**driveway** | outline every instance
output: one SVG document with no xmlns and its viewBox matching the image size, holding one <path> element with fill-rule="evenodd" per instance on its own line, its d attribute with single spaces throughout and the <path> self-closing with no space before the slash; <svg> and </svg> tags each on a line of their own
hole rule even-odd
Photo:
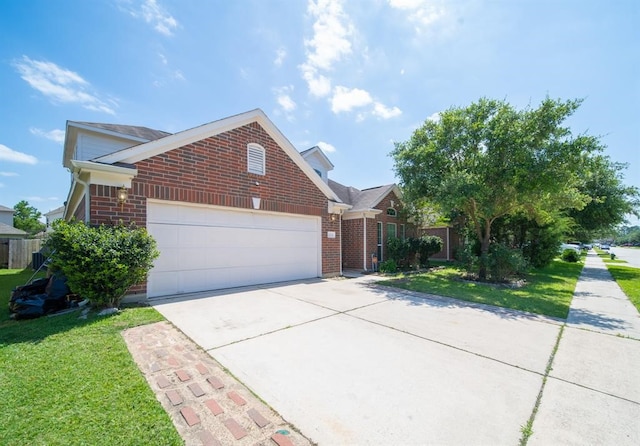
<svg viewBox="0 0 640 446">
<path fill-rule="evenodd" d="M 518 444 L 522 427 L 529 420 L 541 387 L 547 363 L 559 335 L 561 324 L 553 319 L 434 297 L 427 299 L 410 293 L 370 285 L 370 276 L 357 279 L 319 280 L 196 295 L 157 302 L 154 306 L 159 311 L 311 440 L 320 444 Z"/>
</svg>

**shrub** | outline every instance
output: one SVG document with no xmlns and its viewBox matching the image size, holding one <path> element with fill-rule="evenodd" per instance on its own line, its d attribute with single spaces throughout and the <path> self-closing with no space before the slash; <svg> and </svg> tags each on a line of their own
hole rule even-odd
<svg viewBox="0 0 640 446">
<path fill-rule="evenodd" d="M 153 260 L 158 257 L 155 240 L 142 228 L 137 228 L 133 225 L 128 227 L 122 225 L 90 227 L 81 222 L 66 222 L 60 219 L 54 225 L 54 230 L 45 242 L 45 247 L 50 254 L 52 268 L 61 270 L 67 278 L 70 289 L 88 300 L 96 307 L 117 307 L 127 291 L 132 286 L 145 280 L 148 272 L 153 266 Z"/>
<path fill-rule="evenodd" d="M 395 261 L 395 260 L 390 259 L 380 263 L 379 270 L 379 271 L 383 273 L 395 273 L 397 269 L 397 265 Z"/>
<path fill-rule="evenodd" d="M 419 254 L 420 264 L 425 266 L 429 266 L 429 257 L 441 251 L 443 247 L 443 242 L 441 238 L 436 236 L 430 236 L 422 236 L 418 241 L 417 248 L 417 253 Z"/>
<path fill-rule="evenodd" d="M 493 243 L 490 247 L 487 262 L 489 273 L 492 281 L 499 282 L 503 282 L 510 278 L 524 274 L 527 269 L 527 263 L 520 250 L 511 248 L 501 243 Z"/>
<path fill-rule="evenodd" d="M 561 256 L 562 260 L 573 263 L 578 262 L 580 257 L 578 253 L 573 249 L 566 249 L 562 252 Z"/>
<path fill-rule="evenodd" d="M 478 269 L 479 265 L 479 258 L 476 254 L 473 245 L 467 242 L 463 247 L 459 248 L 456 253 L 456 259 L 461 268 L 463 268 L 468 274 L 472 274 Z"/>
<path fill-rule="evenodd" d="M 411 246 L 408 240 L 403 240 L 399 238 L 395 237 L 390 237 L 386 243 L 386 255 L 387 259 L 395 261 L 397 265 L 404 265 L 408 264 L 409 258 L 411 254 Z"/>
</svg>

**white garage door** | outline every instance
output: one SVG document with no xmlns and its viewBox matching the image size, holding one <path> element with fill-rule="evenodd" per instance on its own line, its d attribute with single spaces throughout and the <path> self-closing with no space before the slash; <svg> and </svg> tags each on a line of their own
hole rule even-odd
<svg viewBox="0 0 640 446">
<path fill-rule="evenodd" d="M 315 217 L 218 207 L 201 206 L 184 203 L 149 201 L 147 211 L 147 226 L 150 233 L 157 241 L 160 256 L 155 262 L 148 279 L 147 294 L 152 297 L 308 278 L 321 276 L 321 223 L 319 217 Z"/>
</svg>

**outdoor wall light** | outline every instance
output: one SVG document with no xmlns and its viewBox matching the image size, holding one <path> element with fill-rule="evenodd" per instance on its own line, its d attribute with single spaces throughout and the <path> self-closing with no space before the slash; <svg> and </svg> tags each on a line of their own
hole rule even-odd
<svg viewBox="0 0 640 446">
<path fill-rule="evenodd" d="M 128 197 L 128 192 L 124 185 L 117 191 L 117 200 L 118 202 L 121 206 L 121 211 L 123 210 L 124 204 L 127 201 Z"/>
<path fill-rule="evenodd" d="M 331 214 L 331 221 L 336 221 L 337 217 L 337 215 L 335 214 Z"/>
</svg>

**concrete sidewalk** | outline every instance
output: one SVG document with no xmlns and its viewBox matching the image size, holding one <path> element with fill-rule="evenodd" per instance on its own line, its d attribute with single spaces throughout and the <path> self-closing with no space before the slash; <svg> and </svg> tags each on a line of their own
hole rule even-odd
<svg viewBox="0 0 640 446">
<path fill-rule="evenodd" d="M 529 445 L 561 444 L 566 445 L 639 445 L 640 439 L 640 315 L 610 275 L 603 261 L 591 251 L 587 257 L 583 271 L 576 287 L 567 323 L 562 334 L 542 396 Z"/>
</svg>

